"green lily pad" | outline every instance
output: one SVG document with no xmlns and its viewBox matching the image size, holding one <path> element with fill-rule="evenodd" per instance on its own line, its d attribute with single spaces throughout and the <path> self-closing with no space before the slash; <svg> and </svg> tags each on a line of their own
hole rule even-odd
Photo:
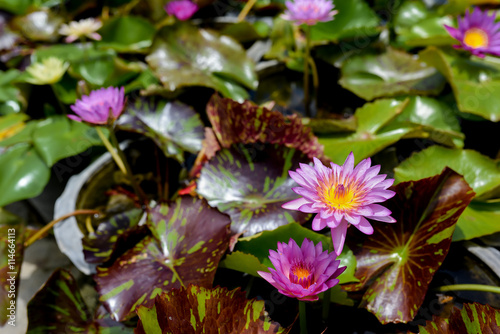
<svg viewBox="0 0 500 334">
<path fill-rule="evenodd" d="M 8 322 L 16 323 L 16 310 L 18 310 L 18 306 L 16 298 L 19 285 L 21 264 L 23 260 L 24 250 L 25 229 L 21 218 L 0 207 L 0 308 L 0 326 L 4 325 Z"/>
<path fill-rule="evenodd" d="M 281 205 L 299 197 L 291 188 L 296 184 L 288 175 L 288 171 L 297 169 L 300 162 L 308 162 L 309 160 L 306 156 L 298 151 L 279 145 L 263 144 L 259 146 L 233 146 L 229 149 L 223 149 L 217 152 L 214 157 L 205 164 L 201 170 L 201 174 L 197 182 L 197 193 L 208 201 L 210 205 L 231 216 L 231 230 L 233 234 L 243 233 L 247 236 L 253 235 L 264 230 L 271 230 L 283 225 L 294 222 L 304 223 L 310 216 L 299 211 L 291 211 L 283 209 Z"/>
<path fill-rule="evenodd" d="M 192 153 L 196 153 L 200 151 L 202 147 L 202 141 L 204 137 L 204 126 L 198 114 L 190 107 L 178 102 L 168 102 L 164 99 L 156 97 L 148 97 L 134 99 L 127 104 L 125 112 L 123 113 L 118 122 L 120 129 L 139 133 L 153 139 L 157 145 L 161 148 L 166 156 L 171 157 L 175 157 L 179 162 L 184 162 L 184 151 Z"/>
<path fill-rule="evenodd" d="M 395 168 L 395 182 L 421 179 L 439 173 L 439 170 L 447 166 L 461 174 L 476 193 L 476 197 L 460 217 L 452 241 L 466 240 L 500 231 L 498 220 L 500 216 L 500 207 L 494 203 L 490 203 L 486 200 L 497 193 L 500 188 L 500 167 L 495 161 L 472 150 L 449 149 L 438 146 L 432 146 L 422 151 L 414 154 Z"/>
<path fill-rule="evenodd" d="M 235 247 L 235 251 L 227 256 L 221 263 L 224 267 L 245 272 L 257 277 L 261 277 L 257 274 L 257 270 L 264 271 L 268 271 L 267 267 L 274 267 L 269 259 L 269 250 L 276 250 L 278 241 L 288 243 L 290 238 L 294 239 L 300 247 L 305 237 L 317 244 L 321 242 L 324 250 L 334 251 L 330 235 L 324 235 L 313 231 L 295 223 L 291 223 L 280 227 L 272 231 L 264 231 L 254 236 L 239 239 Z M 341 284 L 358 281 L 354 276 L 356 265 L 356 259 L 349 248 L 345 247 L 342 253 L 338 258 L 341 262 L 340 266 L 347 266 L 347 269 L 338 278 Z M 233 260 L 233 257 L 247 261 L 246 265 Z M 252 259 L 256 258 L 257 262 Z"/>
<path fill-rule="evenodd" d="M 335 10 L 338 10 L 338 14 L 334 18 L 334 20 L 326 22 L 320 22 L 311 27 L 311 39 L 314 41 L 336 41 L 347 38 L 366 38 L 367 35 L 376 35 L 379 31 L 378 27 L 380 22 L 379 18 L 364 0 L 351 0 L 349 1 L 335 1 Z"/>
<path fill-rule="evenodd" d="M 397 35 L 396 40 L 398 43 L 409 47 L 435 45 L 451 45 L 456 42 L 449 34 L 444 27 L 444 25 L 454 26 L 454 22 L 450 16 L 443 16 L 428 8 L 423 1 L 406 1 L 400 7 L 394 19 L 394 29 Z"/>
<path fill-rule="evenodd" d="M 167 293 L 157 297 L 155 301 L 155 308 L 140 307 L 138 313 L 140 320 L 136 329 L 135 334 L 154 334 L 169 333 L 176 334 L 212 332 L 217 329 L 221 333 L 235 333 L 248 334 L 257 333 L 261 334 L 272 333 L 283 333 L 283 328 L 280 328 L 279 324 L 271 321 L 266 312 L 264 302 L 255 299 L 247 300 L 244 292 L 238 289 L 232 290 L 220 287 L 209 289 L 202 287 L 191 285 L 186 288 L 174 289 Z"/>
<path fill-rule="evenodd" d="M 102 36 L 102 40 L 98 44 L 100 47 L 113 49 L 118 52 L 141 52 L 148 48 L 152 45 L 153 40 L 156 29 L 149 21 L 137 16 L 117 16 L 107 21 L 99 31 L 99 34 Z M 123 31 L 127 31 L 127 33 L 123 33 Z"/>
<path fill-rule="evenodd" d="M 356 277 L 362 281 L 351 290 L 366 288 L 360 306 L 370 310 L 383 324 L 391 322 L 409 322 L 416 316 L 419 308 L 423 302 L 429 285 L 436 271 L 442 263 L 448 252 L 457 220 L 475 194 L 462 177 L 450 169 L 445 169 L 440 175 L 417 181 L 401 183 L 394 188 L 396 196 L 383 203 L 392 213 L 397 222 L 393 224 L 381 223 L 374 227 L 375 231 L 373 235 L 367 236 L 348 236 L 347 241 L 355 255 L 357 260 Z"/>
<path fill-rule="evenodd" d="M 444 4 L 438 8 L 438 12 L 442 14 L 447 14 L 464 15 L 465 10 L 473 6 L 486 5 L 490 4 L 491 5 L 496 5 L 499 3 L 495 0 L 447 0 L 445 4 Z"/>
<path fill-rule="evenodd" d="M 355 133 L 345 133 L 319 137 L 319 143 L 324 145 L 324 154 L 337 164 L 341 164 L 352 150 L 356 163 L 364 159 L 373 155 L 388 146 L 396 142 L 411 131 L 411 127 L 396 128 L 385 131 L 384 126 L 388 124 L 399 115 L 401 114 L 408 104 L 409 100 L 399 101 L 391 99 L 383 99 L 370 103 L 366 103 L 363 107 L 356 109 L 355 116 L 358 121 L 358 127 Z"/>
<path fill-rule="evenodd" d="M 466 303 L 461 310 L 455 307 L 453 309 L 449 318 L 433 317 L 433 321 L 427 321 L 426 326 L 419 326 L 420 333 L 423 334 L 460 333 L 474 334 L 479 333 L 498 333 L 500 326 L 500 311 L 488 305 L 482 305 L 478 303 Z"/>
<path fill-rule="evenodd" d="M 269 37 L 272 43 L 270 49 L 266 52 L 265 57 L 268 59 L 273 59 L 275 58 L 281 61 L 289 61 L 290 54 L 295 48 L 296 43 L 295 39 L 294 28 L 292 22 L 283 19 L 279 16 L 274 18 L 273 23 Z"/>
<path fill-rule="evenodd" d="M 234 144 L 240 143 L 247 144 L 260 142 L 261 143 L 278 144 L 299 150 L 305 154 L 311 159 L 314 157 L 324 160 L 323 149 L 309 127 L 302 124 L 301 119 L 294 115 L 285 117 L 280 113 L 276 111 L 272 111 L 248 101 L 241 103 L 214 94 L 207 105 L 206 111 L 213 128 L 213 130 L 221 146 L 227 148 Z"/>
<path fill-rule="evenodd" d="M 163 28 L 158 33 L 151 48 L 151 53 L 147 56 L 146 60 L 155 74 L 161 81 L 165 90 L 171 92 L 183 87 L 192 86 L 203 86 L 212 88 L 219 91 L 225 96 L 232 97 L 235 90 L 234 84 L 245 86 L 254 90 L 257 86 L 257 78 L 253 63 L 246 55 L 243 49 L 237 42 L 226 36 L 221 36 L 210 30 L 200 29 L 186 22 Z M 238 92 L 237 97 L 242 97 Z"/>
<path fill-rule="evenodd" d="M 16 79 L 18 79 L 20 72 L 15 69 L 11 69 L 7 71 L 0 71 L 0 115 L 5 115 L 13 113 L 18 113 L 23 110 L 24 110 L 26 106 L 26 102 L 22 95 L 20 88 L 15 85 Z"/>
<path fill-rule="evenodd" d="M 420 58 L 440 71 L 444 75 L 451 86 L 460 111 L 477 115 L 495 122 L 500 121 L 500 97 L 497 93 L 500 89 L 500 67 L 494 59 L 489 60 L 488 57 L 481 59 L 477 57 L 470 57 L 451 49 L 438 49 L 434 47 L 429 47 L 420 53 Z"/>
<path fill-rule="evenodd" d="M 248 42 L 264 38 L 268 35 L 270 28 L 267 24 L 261 21 L 257 21 L 253 23 L 246 21 L 241 21 L 224 27 L 221 31 L 222 34 L 229 36 L 237 40 L 242 43 Z"/>
<path fill-rule="evenodd" d="M 68 271 L 61 269 L 57 269 L 44 285 L 28 303 L 28 316 L 29 320 L 27 333 L 32 334 L 40 334 L 49 332 L 56 333 L 66 333 L 69 331 L 75 333 L 133 333 L 132 329 L 110 319 L 105 319 L 97 317 L 92 317 L 79 291 L 76 281 Z"/>
<path fill-rule="evenodd" d="M 444 87 L 445 81 L 442 75 L 434 68 L 429 66 L 414 56 L 401 51 L 390 48 L 385 52 L 379 55 L 364 55 L 352 56 L 342 64 L 342 76 L 339 82 L 343 87 L 351 91 L 357 95 L 367 100 L 371 100 L 378 97 L 386 97 L 409 94 L 430 95 L 438 94 Z"/>
<path fill-rule="evenodd" d="M 179 197 L 171 206 L 159 205 L 152 210 L 149 215 L 149 225 L 154 237 L 148 236 L 118 258 L 108 267 L 97 267 L 97 273 L 94 277 L 101 300 L 114 319 L 121 321 L 131 316 L 140 305 L 153 306 L 154 298 L 162 292 L 191 283 L 206 287 L 211 287 L 219 260 L 229 245 L 229 217 L 209 207 L 204 200 L 188 197 Z"/>
<path fill-rule="evenodd" d="M 0 9 L 10 12 L 14 14 L 19 15 L 25 14 L 32 3 L 33 0 L 0 0 Z"/>
<path fill-rule="evenodd" d="M 8 149 L 0 154 L 0 189 L 3 189 L 0 193 L 0 206 L 2 206 L 20 200 L 37 196 L 42 192 L 50 177 L 50 170 L 36 151 L 35 148 L 28 144 L 18 144 Z"/>
</svg>

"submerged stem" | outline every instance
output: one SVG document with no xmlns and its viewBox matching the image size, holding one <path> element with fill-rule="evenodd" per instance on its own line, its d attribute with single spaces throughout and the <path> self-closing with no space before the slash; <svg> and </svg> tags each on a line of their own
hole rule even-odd
<svg viewBox="0 0 500 334">
<path fill-rule="evenodd" d="M 54 220 L 53 220 L 47 224 L 38 231 L 27 240 L 23 243 L 25 248 L 29 246 L 39 239 L 43 238 L 46 233 L 56 224 L 61 221 L 66 219 L 72 216 L 81 215 L 98 214 L 101 212 L 94 210 L 77 210 L 75 211 L 70 213 L 62 216 Z"/>
<path fill-rule="evenodd" d="M 463 291 L 478 291 L 495 293 L 500 294 L 500 287 L 478 284 L 457 284 L 455 285 L 450 285 L 438 287 L 436 290 L 441 292 L 452 291 L 462 290 Z"/>
<path fill-rule="evenodd" d="M 310 47 L 310 42 L 311 28 L 308 24 L 305 30 L 306 34 L 306 43 L 304 59 L 304 80 L 303 78 L 304 84 L 304 96 L 305 110 L 305 114 L 306 116 L 310 116 L 310 107 L 309 80 L 309 69 Z"/>
<path fill-rule="evenodd" d="M 327 290 L 326 290 L 323 295 L 322 312 L 322 317 L 323 321 L 327 322 L 329 315 L 330 306 L 331 292 L 331 288 Z"/>
<path fill-rule="evenodd" d="M 249 0 L 239 14 L 237 20 L 238 22 L 242 22 L 246 17 L 251 9 L 255 4 L 258 1 L 256 0 Z"/>
<path fill-rule="evenodd" d="M 110 153 L 115 162 L 121 171 L 126 175 L 127 175 L 127 171 L 124 163 L 119 155 L 113 147 L 108 139 L 103 133 L 100 127 L 95 127 L 97 133 L 106 148 Z M 110 136 L 112 132 L 113 131 L 110 131 Z"/>
<path fill-rule="evenodd" d="M 308 333 L 307 329 L 306 312 L 306 302 L 302 301 L 299 300 L 299 309 L 300 333 L 302 334 L 306 334 Z"/>
</svg>

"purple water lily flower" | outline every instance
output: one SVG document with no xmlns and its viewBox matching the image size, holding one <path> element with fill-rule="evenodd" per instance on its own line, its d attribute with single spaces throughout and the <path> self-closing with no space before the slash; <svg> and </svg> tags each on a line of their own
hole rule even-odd
<svg viewBox="0 0 500 334">
<path fill-rule="evenodd" d="M 460 45 L 454 45 L 455 48 L 463 49 L 471 52 L 472 54 L 482 58 L 487 54 L 491 54 L 496 56 L 500 56 L 500 23 L 495 23 L 495 13 L 489 16 L 487 11 L 482 11 L 477 7 L 472 11 L 468 10 L 463 18 L 458 17 L 458 28 L 456 28 L 445 25 L 444 26 L 451 36 L 460 42 Z"/>
<path fill-rule="evenodd" d="M 336 260 L 335 254 L 327 251 L 323 251 L 321 241 L 315 246 L 313 242 L 305 238 L 300 248 L 293 239 L 289 239 L 289 244 L 278 242 L 278 251 L 270 250 L 269 258 L 276 269 L 268 268 L 270 272 L 266 272 L 258 271 L 258 274 L 279 290 L 283 295 L 301 300 L 318 300 L 318 294 L 329 289 L 339 283 L 338 276 L 343 273 L 347 267 L 343 267 L 339 268 L 340 260 Z"/>
<path fill-rule="evenodd" d="M 331 163 L 331 168 L 324 166 L 319 159 L 314 158 L 314 167 L 304 164 L 300 164 L 300 168 L 295 172 L 290 170 L 289 174 L 300 186 L 292 190 L 303 197 L 281 205 L 284 209 L 297 210 L 308 213 L 317 213 L 312 224 L 313 230 L 320 230 L 328 226 L 331 230 L 332 240 L 336 254 L 341 255 L 346 236 L 347 228 L 351 224 L 365 234 L 373 234 L 373 228 L 366 218 L 389 223 L 396 222 L 394 218 L 390 217 L 391 211 L 381 205 L 375 203 L 382 202 L 394 196 L 395 192 L 386 189 L 393 184 L 394 179 L 386 179 L 386 174 L 379 175 L 380 165 L 370 167 L 372 161 L 368 158 L 362 161 L 354 169 L 354 157 L 352 151 L 342 166 Z"/>
<path fill-rule="evenodd" d="M 167 3 L 164 8 L 169 15 L 174 15 L 178 19 L 182 21 L 187 20 L 193 16 L 195 12 L 199 9 L 197 4 L 189 0 L 175 0 Z"/>
<path fill-rule="evenodd" d="M 331 0 L 297 0 L 293 1 L 285 1 L 286 10 L 282 17 L 287 20 L 293 21 L 298 25 L 303 24 L 314 25 L 318 22 L 324 22 L 332 20 L 337 11 L 333 10 L 334 6 Z"/>
<path fill-rule="evenodd" d="M 79 122 L 83 121 L 94 124 L 108 124 L 108 121 L 115 121 L 121 114 L 123 112 L 125 101 L 124 87 L 119 88 L 109 87 L 92 91 L 88 96 L 82 96 L 82 99 L 77 100 L 75 104 L 70 106 L 71 108 L 78 116 L 74 115 L 68 115 L 69 118 Z"/>
</svg>

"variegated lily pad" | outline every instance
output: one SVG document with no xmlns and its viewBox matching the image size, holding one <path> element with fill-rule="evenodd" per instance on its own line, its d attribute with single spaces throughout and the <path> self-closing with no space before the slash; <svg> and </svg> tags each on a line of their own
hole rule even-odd
<svg viewBox="0 0 500 334">
<path fill-rule="evenodd" d="M 281 205 L 299 197 L 292 189 L 296 184 L 288 175 L 288 171 L 297 169 L 300 162 L 306 162 L 310 159 L 297 150 L 278 145 L 265 144 L 248 147 L 241 145 L 218 151 L 214 157 L 204 165 L 198 180 L 197 193 L 209 201 L 210 205 L 231 216 L 231 230 L 233 234 L 242 233 L 246 236 L 253 235 L 264 230 L 272 230 L 280 226 L 293 222 L 304 223 L 310 215 L 297 211 L 284 210 Z"/>
<path fill-rule="evenodd" d="M 97 267 L 97 273 L 94 277 L 101 300 L 114 319 L 122 321 L 134 313 L 139 305 L 151 306 L 154 302 L 154 298 L 161 293 L 190 283 L 206 287 L 211 286 L 220 258 L 227 248 L 229 243 L 229 217 L 208 206 L 204 200 L 188 197 L 180 197 L 170 206 L 160 205 L 151 210 L 148 218 L 153 235 L 146 237 L 133 248 L 122 255 L 109 267 Z"/>
<path fill-rule="evenodd" d="M 151 309 L 140 307 L 138 311 L 140 319 L 136 330 L 136 334 L 151 334 L 170 333 L 174 334 L 197 333 L 212 333 L 218 329 L 218 333 L 264 334 L 269 333 L 282 333 L 283 331 L 279 324 L 270 320 L 264 307 L 264 301 L 246 300 L 244 292 L 237 290 L 229 290 L 219 287 L 211 289 L 191 285 L 186 288 L 174 289 L 168 293 L 157 297 L 155 303 L 155 307 Z"/>
<path fill-rule="evenodd" d="M 384 203 L 391 211 L 397 222 L 393 224 L 382 223 L 374 225 L 375 233 L 370 236 L 364 236 L 357 242 L 347 239 L 357 259 L 357 270 L 355 276 L 361 280 L 357 286 L 351 286 L 350 290 L 366 289 L 360 305 L 376 315 L 382 323 L 396 322 L 409 322 L 414 318 L 425 297 L 429 285 L 435 273 L 447 255 L 457 220 L 474 196 L 474 192 L 460 175 L 450 169 L 445 169 L 440 175 L 417 181 L 401 183 L 395 187 L 396 196 Z"/>
</svg>

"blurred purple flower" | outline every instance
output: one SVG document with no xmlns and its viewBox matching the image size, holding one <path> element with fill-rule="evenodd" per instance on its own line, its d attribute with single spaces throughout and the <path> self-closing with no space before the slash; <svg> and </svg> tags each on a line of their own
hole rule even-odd
<svg viewBox="0 0 500 334">
<path fill-rule="evenodd" d="M 340 260 L 336 260 L 335 254 L 327 251 L 323 251 L 321 241 L 315 246 L 313 242 L 307 239 L 304 240 L 300 248 L 294 240 L 290 239 L 288 244 L 284 243 L 278 242 L 278 251 L 270 250 L 269 258 L 275 268 L 268 268 L 271 273 L 259 271 L 257 273 L 280 291 L 284 295 L 301 300 L 318 300 L 318 294 L 329 289 L 339 283 L 338 276 L 343 273 L 347 267 L 343 267 L 339 268 Z"/>
<path fill-rule="evenodd" d="M 287 20 L 293 21 L 298 25 L 303 24 L 314 25 L 318 22 L 324 22 L 332 20 L 337 11 L 333 10 L 334 6 L 331 0 L 297 0 L 293 1 L 285 1 L 286 10 L 282 17 Z"/>
<path fill-rule="evenodd" d="M 79 122 L 83 121 L 94 124 L 107 124 L 110 120 L 114 121 L 120 116 L 123 111 L 125 102 L 124 87 L 119 88 L 111 87 L 110 87 L 92 91 L 88 96 L 83 96 L 70 108 L 79 116 L 73 115 L 68 115 L 69 118 Z"/>
<path fill-rule="evenodd" d="M 473 11 L 466 11 L 465 16 L 457 19 L 458 23 L 458 28 L 456 28 L 445 25 L 444 26 L 451 36 L 460 42 L 460 45 L 456 45 L 453 47 L 470 51 L 472 54 L 482 58 L 486 53 L 498 56 L 500 56 L 500 23 L 495 23 L 495 12 L 489 17 L 487 11 L 482 12 L 477 6 Z"/>
<path fill-rule="evenodd" d="M 178 19 L 182 21 L 187 20 L 193 16 L 195 12 L 199 9 L 197 4 L 189 0 L 175 0 L 167 3 L 164 8 L 169 15 L 174 15 Z"/>
<path fill-rule="evenodd" d="M 393 184 L 394 180 L 390 179 L 385 180 L 386 174 L 378 175 L 380 165 L 370 167 L 372 161 L 368 158 L 362 161 L 354 168 L 354 157 L 352 151 L 342 166 L 331 163 L 331 168 L 325 167 L 318 158 L 314 158 L 314 167 L 302 163 L 296 172 L 290 171 L 289 175 L 301 186 L 293 188 L 294 192 L 304 197 L 286 203 L 281 206 L 286 209 L 297 210 L 308 213 L 318 213 L 315 217 L 312 224 L 313 230 L 321 230 L 327 226 L 331 228 L 332 241 L 337 255 L 341 254 L 346 237 L 347 227 L 351 224 L 366 234 L 373 234 L 373 228 L 366 218 L 394 224 L 395 219 L 390 217 L 391 211 L 380 205 L 375 203 L 384 201 L 394 196 L 395 192 L 386 189 Z"/>
</svg>

